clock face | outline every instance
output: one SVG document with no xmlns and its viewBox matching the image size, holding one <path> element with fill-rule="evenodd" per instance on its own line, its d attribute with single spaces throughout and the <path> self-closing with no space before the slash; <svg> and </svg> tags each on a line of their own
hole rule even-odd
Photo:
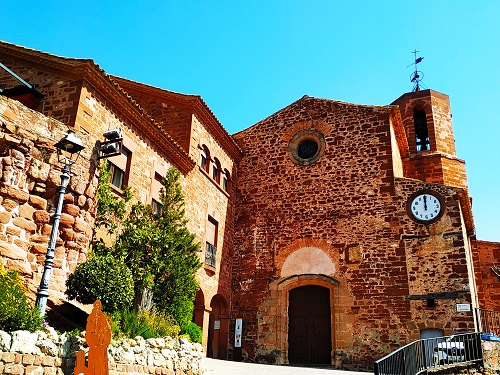
<svg viewBox="0 0 500 375">
<path fill-rule="evenodd" d="M 424 192 L 420 192 L 415 194 L 410 197 L 408 210 L 409 209 L 410 213 L 414 219 L 420 222 L 427 223 L 432 223 L 438 220 L 441 216 L 443 212 L 443 205 L 441 200 L 436 193 L 426 191 Z"/>
</svg>

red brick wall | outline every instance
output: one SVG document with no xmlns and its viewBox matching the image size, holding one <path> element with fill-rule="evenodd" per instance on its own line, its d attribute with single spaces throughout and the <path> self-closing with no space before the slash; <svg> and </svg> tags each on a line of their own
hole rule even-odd
<svg viewBox="0 0 500 375">
<path fill-rule="evenodd" d="M 473 244 L 478 254 L 479 259 L 478 260 L 476 276 L 479 280 L 478 285 L 481 281 L 482 286 L 479 295 L 479 307 L 486 309 L 500 312 L 500 278 L 490 269 L 495 266 L 500 267 L 500 243 L 494 242 L 481 241 L 477 240 Z"/>
</svg>

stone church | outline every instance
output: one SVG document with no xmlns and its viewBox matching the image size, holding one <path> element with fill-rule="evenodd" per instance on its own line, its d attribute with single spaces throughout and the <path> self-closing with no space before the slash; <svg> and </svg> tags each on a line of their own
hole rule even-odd
<svg viewBox="0 0 500 375">
<path fill-rule="evenodd" d="M 306 96 L 242 131 L 230 136 L 200 96 L 181 94 L 107 74 L 92 60 L 61 57 L 0 41 L 0 154 L 2 170 L 0 185 L 0 259 L 7 268 L 19 269 L 34 295 L 40 281 L 54 207 L 60 171 L 53 145 L 68 129 L 74 130 L 86 146 L 79 163 L 73 166 L 70 184 L 65 197 L 48 304 L 52 310 L 65 303 L 65 279 L 87 257 L 96 209 L 96 190 L 99 172 L 98 151 L 104 132 L 119 127 L 123 132 L 123 148 L 119 155 L 112 157 L 114 193 L 120 195 L 125 185 L 133 186 L 136 199 L 156 207 L 159 191 L 158 179 L 172 166 L 180 169 L 189 228 L 202 245 L 199 254 L 204 266 L 197 273 L 199 285 L 193 319 L 203 329 L 203 344 L 209 357 L 283 364 L 330 364 L 346 368 L 369 368 L 374 360 L 415 339 L 475 330 L 475 308 L 500 310 L 500 271 L 495 264 L 500 255 L 500 243 L 477 241 L 464 163 L 456 154 L 449 97 L 432 89 L 407 93 L 386 106 L 369 106 Z"/>
</svg>

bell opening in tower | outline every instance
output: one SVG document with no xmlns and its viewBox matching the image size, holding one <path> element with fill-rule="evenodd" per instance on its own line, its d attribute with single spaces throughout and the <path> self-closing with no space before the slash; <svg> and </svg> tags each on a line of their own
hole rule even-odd
<svg viewBox="0 0 500 375">
<path fill-rule="evenodd" d="M 425 111 L 421 110 L 414 110 L 413 115 L 414 125 L 415 131 L 416 151 L 418 152 L 428 150 L 430 150 L 430 145 L 426 115 Z"/>
</svg>

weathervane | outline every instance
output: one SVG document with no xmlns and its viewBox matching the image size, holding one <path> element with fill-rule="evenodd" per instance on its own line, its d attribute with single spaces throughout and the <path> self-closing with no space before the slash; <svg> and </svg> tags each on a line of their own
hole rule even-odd
<svg viewBox="0 0 500 375">
<path fill-rule="evenodd" d="M 423 59 L 423 57 L 418 57 L 417 59 L 417 52 L 420 52 L 415 49 L 412 53 L 414 54 L 414 63 L 411 64 L 406 67 L 410 67 L 412 65 L 414 65 L 415 71 L 411 74 L 410 78 L 410 82 L 414 83 L 413 89 L 413 93 L 414 92 L 420 91 L 420 82 L 423 78 L 424 76 L 422 72 L 417 70 L 417 64 L 421 62 Z"/>
</svg>

